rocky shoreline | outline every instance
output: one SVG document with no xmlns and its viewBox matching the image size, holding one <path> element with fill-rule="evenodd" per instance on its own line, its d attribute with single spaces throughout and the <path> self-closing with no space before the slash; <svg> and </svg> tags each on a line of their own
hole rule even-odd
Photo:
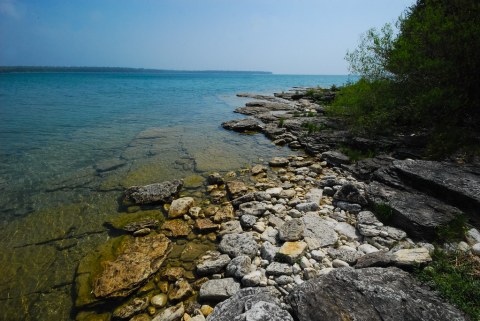
<svg viewBox="0 0 480 321">
<path fill-rule="evenodd" d="M 480 166 L 406 159 L 418 153 L 418 144 L 408 138 L 371 140 L 354 136 L 341 128 L 341 123 L 323 116 L 323 107 L 307 99 L 302 88 L 298 88 L 293 92 L 264 96 L 245 94 L 240 96 L 256 99 L 235 111 L 251 117 L 223 123 L 224 128 L 246 133 L 262 132 L 276 144 L 305 150 L 309 155 L 274 158 L 246 169 L 223 174 L 213 173 L 206 178 L 206 196 L 190 195 L 182 190 L 183 181 L 166 182 L 127 189 L 123 200 L 126 211 L 122 220 L 109 223 L 122 234 L 84 260 L 78 268 L 76 280 L 78 320 L 211 320 L 470 320 L 463 313 L 414 279 L 408 272 L 430 262 L 437 230 L 465 214 L 478 227 L 480 202 Z M 480 256 L 480 234 L 476 228 L 470 228 L 464 241 L 442 245 L 448 250 L 460 250 Z M 392 151 L 388 154 L 354 163 L 338 149 L 342 146 L 354 146 L 363 150 Z M 325 92 L 326 100 L 334 93 Z"/>
</svg>

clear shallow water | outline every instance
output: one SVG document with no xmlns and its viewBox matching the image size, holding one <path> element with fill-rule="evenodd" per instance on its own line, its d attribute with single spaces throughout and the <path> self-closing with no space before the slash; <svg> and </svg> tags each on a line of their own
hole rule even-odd
<svg viewBox="0 0 480 321">
<path fill-rule="evenodd" d="M 28 73 L 24 74 L 0 74 L 0 312 L 0 319 L 29 319 L 34 320 L 71 318 L 71 286 L 76 265 L 83 256 L 109 237 L 102 223 L 117 213 L 118 199 L 124 187 L 157 182 L 168 179 L 183 178 L 216 170 L 223 171 L 233 170 L 274 156 L 291 154 L 291 150 L 274 146 L 262 135 L 241 135 L 223 130 L 220 126 L 221 122 L 242 116 L 232 112 L 235 107 L 241 106 L 248 100 L 234 96 L 238 92 L 271 93 L 288 89 L 292 86 L 322 86 L 341 85 L 349 79 L 345 76 L 318 76 L 182 73 L 163 74 L 111 73 Z M 99 170 L 117 167 L 104 173 Z"/>
</svg>

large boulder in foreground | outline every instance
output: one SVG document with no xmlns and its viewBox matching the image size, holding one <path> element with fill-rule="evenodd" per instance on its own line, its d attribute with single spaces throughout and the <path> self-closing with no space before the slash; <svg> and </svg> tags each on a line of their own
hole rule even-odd
<svg viewBox="0 0 480 321">
<path fill-rule="evenodd" d="M 141 286 L 150 276 L 156 273 L 171 250 L 171 242 L 166 236 L 161 234 L 142 237 L 134 238 L 132 242 L 128 243 L 121 254 L 114 261 L 105 262 L 103 271 L 93 283 L 93 293 L 96 298 L 104 298 L 125 297 Z"/>
<path fill-rule="evenodd" d="M 129 188 L 125 191 L 125 202 L 140 205 L 155 203 L 166 203 L 171 202 L 174 196 L 178 194 L 183 185 L 183 181 L 179 180 L 175 180 L 173 181 L 166 181 L 161 183 L 157 183 L 143 186 L 133 186 Z"/>
<path fill-rule="evenodd" d="M 301 284 L 292 291 L 287 298 L 298 321 L 321 321 L 325 320 L 334 321 L 354 320 L 361 321 L 381 321 L 385 320 L 394 321 L 452 321 L 469 320 L 462 312 L 442 299 L 435 293 L 421 286 L 408 273 L 396 268 L 368 268 L 357 270 L 349 268 L 341 268 Z"/>
</svg>

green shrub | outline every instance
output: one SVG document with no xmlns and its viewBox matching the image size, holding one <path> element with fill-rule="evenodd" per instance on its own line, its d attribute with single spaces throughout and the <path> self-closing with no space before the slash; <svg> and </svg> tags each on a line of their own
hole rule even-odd
<svg viewBox="0 0 480 321">
<path fill-rule="evenodd" d="M 378 203 L 373 206 L 373 212 L 378 219 L 382 222 L 384 223 L 388 223 L 392 220 L 393 214 L 393 210 L 388 204 L 382 203 Z"/>
<path fill-rule="evenodd" d="M 474 320 L 480 320 L 480 261 L 474 257 L 464 253 L 447 253 L 439 250 L 435 250 L 432 256 L 433 262 L 422 270 L 417 270 L 415 274 L 419 280 L 428 284 L 436 290 L 448 301 L 455 305 L 466 313 Z"/>
<path fill-rule="evenodd" d="M 347 146 L 342 146 L 339 148 L 341 152 L 348 156 L 351 161 L 354 162 L 364 159 L 371 158 L 375 157 L 375 152 L 370 150 L 366 151 L 363 151 L 356 149 L 351 148 Z"/>
</svg>

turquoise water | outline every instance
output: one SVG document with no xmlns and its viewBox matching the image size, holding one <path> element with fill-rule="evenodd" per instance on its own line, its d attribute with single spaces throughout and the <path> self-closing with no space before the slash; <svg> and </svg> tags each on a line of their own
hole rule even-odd
<svg viewBox="0 0 480 321">
<path fill-rule="evenodd" d="M 102 223 L 117 212 L 119 196 L 125 187 L 156 182 L 174 178 L 184 178 L 216 171 L 224 172 L 246 166 L 274 156 L 292 154 L 289 149 L 275 146 L 262 135 L 241 135 L 223 130 L 220 125 L 223 121 L 243 117 L 231 111 L 248 100 L 234 96 L 241 91 L 268 94 L 288 89 L 293 86 L 323 86 L 340 85 L 348 81 L 348 76 L 323 76 L 192 73 L 152 74 L 130 73 L 18 73 L 14 74 L 0 74 L 0 312 L 0 319 L 38 320 L 71 318 L 73 275 L 79 260 L 90 250 L 108 238 Z"/>
</svg>

